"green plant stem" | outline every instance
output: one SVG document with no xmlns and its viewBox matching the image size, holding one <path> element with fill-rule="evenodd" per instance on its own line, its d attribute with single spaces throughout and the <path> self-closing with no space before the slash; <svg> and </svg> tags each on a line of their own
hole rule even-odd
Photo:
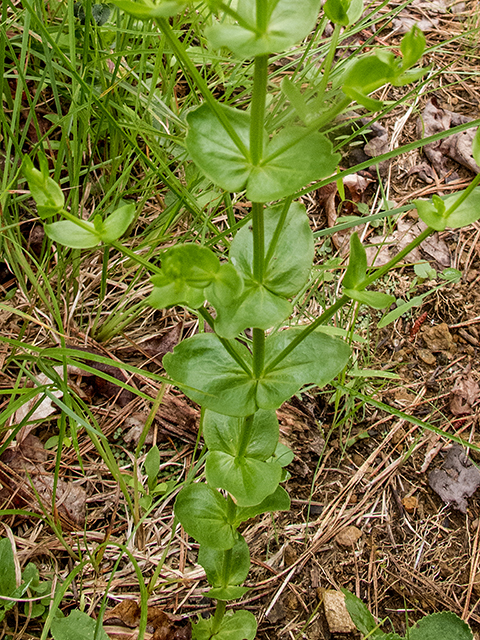
<svg viewBox="0 0 480 640">
<path fill-rule="evenodd" d="M 264 119 L 268 72 L 268 55 L 255 57 L 254 81 L 251 106 L 250 151 L 253 164 L 259 164 L 263 156 L 264 138 Z M 255 281 L 262 285 L 264 276 L 265 241 L 264 230 L 264 207 L 262 203 L 252 202 L 253 255 L 253 276 Z M 264 365 L 265 343 L 265 335 L 263 329 L 253 328 L 253 374 L 257 379 L 261 376 Z M 264 15 L 265 9 L 264 2 L 257 0 L 257 24 L 260 28 L 261 20 L 266 19 Z"/>
<path fill-rule="evenodd" d="M 246 417 L 244 423 L 236 456 L 240 458 L 244 456 L 249 442 L 251 433 L 253 428 L 254 418 L 254 414 Z"/>
<path fill-rule="evenodd" d="M 217 335 L 217 337 L 226 350 L 229 354 L 246 373 L 251 376 L 252 374 L 252 370 L 239 354 L 238 354 L 231 341 L 228 340 Z M 211 315 L 205 307 L 200 307 L 197 311 L 205 320 L 214 331 L 215 321 Z"/>
<path fill-rule="evenodd" d="M 226 608 L 226 602 L 222 600 L 218 600 L 213 618 L 213 621 L 211 631 L 213 637 L 218 631 L 225 614 Z"/>
<path fill-rule="evenodd" d="M 264 376 L 272 370 L 286 357 L 309 335 L 318 327 L 328 322 L 338 310 L 351 300 L 346 295 L 342 295 L 330 308 L 325 311 L 312 323 L 303 330 L 264 370 Z M 359 289 L 363 290 L 376 280 L 384 275 L 434 231 L 432 228 L 428 227 L 424 231 L 385 265 L 376 270 L 374 273 L 364 280 Z"/>
<path fill-rule="evenodd" d="M 329 77 L 337 47 L 340 31 L 340 25 L 336 24 L 331 39 L 328 53 L 325 62 L 325 66 L 324 71 L 319 87 L 318 91 L 318 95 L 321 95 L 325 93 L 329 78 Z"/>
<path fill-rule="evenodd" d="M 217 101 L 211 92 L 206 81 L 198 71 L 196 67 L 184 49 L 181 43 L 176 37 L 167 19 L 163 18 L 156 19 L 157 24 L 164 34 L 172 49 L 182 67 L 185 74 L 191 78 L 218 119 L 234 143 L 245 158 L 249 158 L 250 154 L 245 144 L 240 138 L 234 128 L 229 121 L 228 116 Z"/>
</svg>

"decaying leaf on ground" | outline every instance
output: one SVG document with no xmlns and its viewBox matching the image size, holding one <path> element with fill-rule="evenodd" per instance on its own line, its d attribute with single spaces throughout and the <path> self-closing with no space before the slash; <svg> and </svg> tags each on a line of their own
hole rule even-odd
<svg viewBox="0 0 480 640">
<path fill-rule="evenodd" d="M 422 221 L 414 222 L 407 219 L 399 219 L 395 231 L 388 236 L 375 236 L 368 239 L 370 246 L 366 246 L 367 259 L 369 265 L 382 266 L 387 263 L 398 253 L 418 236 L 427 227 Z M 430 236 L 422 245 L 422 250 L 437 261 L 442 268 L 450 266 L 450 253 L 447 245 L 437 232 Z M 406 259 L 409 262 L 418 262 L 423 258 L 420 250 L 418 247 L 409 253 Z"/>
<path fill-rule="evenodd" d="M 468 457 L 460 445 L 454 444 L 449 451 L 441 469 L 436 469 L 430 472 L 428 480 L 430 486 L 441 498 L 446 503 L 452 505 L 464 514 L 466 513 L 468 504 L 466 499 L 472 495 L 480 485 L 480 472 L 478 469 Z"/>
<path fill-rule="evenodd" d="M 147 611 L 147 626 L 153 633 L 151 640 L 190 640 L 191 636 L 191 626 L 189 621 L 185 621 L 181 617 L 168 614 L 159 607 L 149 605 Z M 130 628 L 135 628 L 140 624 L 141 608 L 135 600 L 130 599 L 126 599 L 107 612 L 104 617 L 104 623 L 109 624 L 119 622 Z M 123 637 L 107 626 L 105 630 L 110 638 Z"/>
<path fill-rule="evenodd" d="M 471 414 L 473 406 L 480 396 L 480 388 L 478 384 L 471 374 L 469 374 L 457 380 L 451 391 L 450 404 L 450 411 L 456 416 Z"/>
<path fill-rule="evenodd" d="M 32 510 L 51 512 L 53 492 L 55 483 L 53 473 L 46 470 L 45 465 L 48 454 L 39 438 L 30 434 L 14 447 L 6 449 L 0 458 L 0 482 L 3 487 L 0 497 L 8 504 L 11 500 L 15 506 L 27 507 Z M 85 510 L 87 495 L 84 489 L 76 483 L 58 478 L 56 485 L 56 510 L 64 522 L 72 528 L 83 528 L 85 521 Z"/>
<path fill-rule="evenodd" d="M 479 174 L 480 170 L 473 157 L 472 150 L 473 141 L 477 129 L 470 129 L 464 132 L 447 137 L 441 140 L 424 146 L 424 152 L 438 174 L 448 173 L 448 167 L 447 158 L 452 159 L 474 172 Z M 421 115 L 417 121 L 417 134 L 419 138 L 427 137 L 473 120 L 474 119 L 440 107 L 437 99 L 433 97 L 426 105 Z"/>
</svg>

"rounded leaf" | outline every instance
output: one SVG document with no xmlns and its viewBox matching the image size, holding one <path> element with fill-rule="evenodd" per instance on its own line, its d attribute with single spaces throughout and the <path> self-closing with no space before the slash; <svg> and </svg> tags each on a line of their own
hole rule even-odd
<svg viewBox="0 0 480 640">
<path fill-rule="evenodd" d="M 187 533 L 201 544 L 216 549 L 231 549 L 234 545 L 236 540 L 234 527 L 230 524 L 227 509 L 227 502 L 220 493 L 204 484 L 199 483 L 190 485 L 180 491 L 175 502 L 175 513 Z"/>
<path fill-rule="evenodd" d="M 246 578 L 248 574 L 250 566 L 250 557 L 249 548 L 243 536 L 239 535 L 232 549 L 226 550 L 218 550 L 201 544 L 198 556 L 198 562 L 205 570 L 208 581 L 214 587 L 224 587 L 234 585 L 240 585 Z"/>
<path fill-rule="evenodd" d="M 173 353 L 168 353 L 164 356 L 163 365 L 169 376 L 177 382 L 187 396 L 204 407 L 227 415 L 240 416 L 252 415 L 257 409 L 255 397 L 256 382 L 252 375 L 247 373 L 227 351 L 217 336 L 210 333 L 196 335 L 182 342 L 175 347 Z M 251 367 L 251 355 L 247 348 L 236 342 L 232 347 L 237 351 L 244 361 Z"/>
</svg>

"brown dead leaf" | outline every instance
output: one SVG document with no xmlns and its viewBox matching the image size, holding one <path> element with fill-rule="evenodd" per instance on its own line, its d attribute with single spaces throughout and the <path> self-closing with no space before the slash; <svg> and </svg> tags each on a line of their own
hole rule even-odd
<svg viewBox="0 0 480 640">
<path fill-rule="evenodd" d="M 148 606 L 147 613 L 147 626 L 153 629 L 153 633 L 152 640 L 191 640 L 191 625 L 188 620 L 186 624 L 182 624 L 182 618 L 167 613 L 157 606 Z M 104 618 L 104 622 L 108 623 L 119 621 L 128 627 L 133 628 L 137 627 L 140 621 L 141 611 L 140 607 L 136 601 L 128 599 L 121 602 L 105 614 Z M 105 630 L 108 635 L 108 626 Z"/>
<path fill-rule="evenodd" d="M 180 340 L 183 328 L 183 323 L 178 323 L 159 337 L 151 337 L 139 343 L 139 347 L 150 356 L 156 359 L 161 363 L 165 354 L 173 351 L 174 348 Z"/>
<path fill-rule="evenodd" d="M 42 443 L 36 436 L 29 434 L 22 442 L 11 448 L 6 449 L 0 458 L 0 481 L 4 488 L 12 496 L 24 506 L 34 509 L 39 500 L 47 511 L 51 510 L 54 482 L 54 476 L 45 470 L 44 464 L 48 455 L 44 448 Z M 59 515 L 71 526 L 83 528 L 85 521 L 86 492 L 82 487 L 69 481 L 58 478 L 56 486 L 56 509 Z M 31 484 L 35 490 L 36 494 L 32 491 Z"/>
<path fill-rule="evenodd" d="M 460 378 L 455 384 L 451 391 L 450 406 L 450 411 L 456 416 L 472 414 L 472 407 L 479 398 L 480 394 L 480 387 L 470 374 L 465 377 Z"/>
<path fill-rule="evenodd" d="M 371 246 L 366 246 L 367 259 L 369 266 L 382 266 L 388 262 L 400 251 L 413 241 L 427 226 L 421 221 L 413 222 L 407 219 L 399 219 L 395 231 L 390 236 L 376 236 L 368 239 Z M 426 240 L 422 245 L 422 250 L 432 257 L 443 267 L 450 266 L 450 253 L 448 247 L 436 232 Z M 408 255 L 405 259 L 409 262 L 418 262 L 423 259 L 419 248 L 415 247 Z"/>
<path fill-rule="evenodd" d="M 448 172 L 446 157 L 452 159 L 476 173 L 480 173 L 480 169 L 473 158 L 472 149 L 473 140 L 476 133 L 476 128 L 454 135 L 439 141 L 425 145 L 424 150 L 425 154 L 436 170 L 440 174 Z M 472 118 L 441 108 L 435 96 L 426 105 L 421 116 L 417 121 L 417 134 L 419 138 L 427 137 L 465 123 L 470 122 Z"/>
<path fill-rule="evenodd" d="M 404 34 L 410 31 L 415 24 L 421 31 L 426 32 L 432 31 L 437 29 L 439 24 L 439 18 L 430 18 L 432 19 L 423 18 L 419 20 L 413 19 L 415 18 L 405 16 L 393 20 L 392 24 L 394 32 L 398 34 Z"/>
<path fill-rule="evenodd" d="M 471 497 L 480 485 L 480 472 L 477 468 L 467 456 L 460 445 L 454 444 L 447 455 L 442 468 L 433 470 L 428 477 L 428 481 L 430 486 L 441 498 L 445 503 L 454 505 L 459 511 L 465 514 L 468 506 L 466 498 Z"/>
</svg>

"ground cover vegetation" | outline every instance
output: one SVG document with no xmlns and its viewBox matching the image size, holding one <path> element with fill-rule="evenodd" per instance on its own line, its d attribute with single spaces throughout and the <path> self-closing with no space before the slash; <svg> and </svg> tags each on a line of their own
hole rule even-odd
<svg viewBox="0 0 480 640">
<path fill-rule="evenodd" d="M 335 387 L 333 430 L 340 432 L 352 421 L 352 397 L 431 432 L 463 444 L 464 439 L 362 394 L 348 381 L 368 377 L 355 356 L 356 328 L 366 309 L 385 310 L 377 327 L 383 328 L 423 302 L 428 290 L 394 309 L 395 296 L 384 291 L 390 272 L 435 232 L 466 227 L 480 218 L 478 175 L 453 194 L 413 200 L 404 207 L 392 208 L 384 192 L 380 211 L 374 214 L 357 201 L 357 213 L 329 229 L 329 236 L 415 209 L 424 225 L 393 257 L 374 267 L 357 232 L 350 232 L 348 252 L 333 260 L 317 259 L 315 234 L 302 199 L 332 184 L 346 203 L 344 179 L 373 164 L 371 159 L 340 170 L 343 153 L 395 107 L 413 102 L 433 83 L 435 71 L 423 62 L 427 40 L 417 24 L 406 30 L 395 48 L 365 43 L 350 50 L 348 38 L 395 17 L 403 7 L 365 7 L 358 1 L 327 0 L 322 10 L 318 0 L 192 4 L 173 0 L 156 4 L 116 0 L 114 6 L 85 4 L 17 8 L 4 3 L 3 68 L 10 69 L 1 86 L 7 110 L 1 117 L 4 135 L 2 211 L 4 258 L 19 287 L 7 290 L 1 311 L 24 322 L 19 335 L 3 337 L 6 367 L 15 372 L 15 385 L 5 389 L 3 460 L 26 488 L 1 511 L 14 521 L 36 516 L 51 530 L 73 566 L 55 584 L 27 567 L 17 580 L 10 566 L 2 594 L 10 603 L 29 594 L 24 633 L 31 617 L 42 618 L 40 637 L 111 637 L 102 627 L 110 590 L 125 563 L 134 568 L 140 603 L 125 599 L 107 615 L 137 629 L 140 637 L 153 628 L 154 637 L 254 639 L 258 625 L 253 611 L 226 604 L 247 596 L 251 553 L 245 536 L 253 518 L 291 509 L 291 494 L 284 488 L 295 453 L 279 439 L 278 409 L 303 390 Z M 147 603 L 155 593 L 177 581 L 164 567 L 179 527 L 198 543 L 198 559 L 211 588 L 203 594 L 217 602 L 212 615 L 194 617 L 187 625 Z M 117 489 L 110 523 L 95 548 L 83 546 L 71 531 L 87 526 L 84 491 L 61 477 L 68 455 L 84 473 L 83 437 L 99 457 Z M 178 454 L 163 463 L 155 424 L 171 383 L 202 408 L 190 465 L 177 474 Z M 134 451 L 116 451 L 74 377 L 89 378 L 121 406 L 141 399 L 148 409 L 134 435 Z M 161 341 L 144 347 L 166 372 L 121 363 L 87 346 L 89 338 L 106 345 L 136 323 L 144 329 L 182 309 L 183 324 L 192 326 L 181 341 L 182 324 L 177 321 Z M 169 506 L 171 516 L 147 579 L 134 553 L 145 550 L 145 527 Z M 92 619 L 97 600 L 65 608 L 66 595 L 89 566 L 103 585 L 100 608 Z M 467 625 L 451 613 L 405 628 L 411 638 L 444 629 L 445 638 L 473 637 Z M 477 123 L 468 121 L 376 156 L 374 165 L 467 131 Z M 384 629 L 358 601 L 346 596 L 357 629 L 369 637 L 401 637 Z M 58 410 L 55 432 L 45 443 L 31 432 Z M 435 291 L 459 281 L 462 272 L 445 267 Z M 111 535 L 119 509 L 128 523 L 125 537 L 112 542 Z M 50 345 L 26 337 L 29 322 L 48 332 Z M 421 261 L 415 272 L 420 282 L 438 276 L 430 264 Z M 385 102 L 377 91 L 386 85 L 401 90 L 399 99 Z M 479 134 L 470 143 L 472 162 L 480 163 Z M 11 300 L 20 294 L 30 302 L 25 311 L 15 307 Z M 321 279 L 331 288 L 320 301 L 315 292 Z M 142 210 L 156 197 L 155 216 L 146 219 Z M 106 549 L 115 547 L 117 556 L 104 571 Z M 52 473 L 46 473 L 48 447 L 55 451 Z M 24 499 L 28 493 L 41 508 L 37 516 Z M 4 539 L 5 558 L 14 552 L 10 539 Z M 79 342 L 71 343 L 72 319 Z M 87 263 L 97 275 L 85 278 Z M 12 486 L 3 472 L 4 490 Z"/>
</svg>

